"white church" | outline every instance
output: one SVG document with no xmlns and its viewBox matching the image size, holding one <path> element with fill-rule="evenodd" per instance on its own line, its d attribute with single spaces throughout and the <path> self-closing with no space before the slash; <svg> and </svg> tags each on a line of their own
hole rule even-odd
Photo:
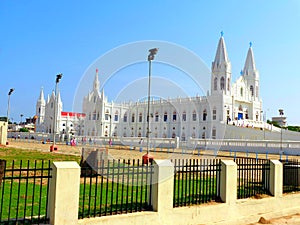
<svg viewBox="0 0 300 225">
<path fill-rule="evenodd" d="M 227 53 L 224 37 L 220 36 L 215 57 L 211 67 L 211 87 L 206 96 L 184 97 L 179 97 L 171 99 L 151 99 L 150 104 L 150 138 L 175 138 L 181 141 L 186 141 L 191 138 L 198 139 L 241 139 L 264 140 L 279 140 L 281 130 L 265 122 L 263 116 L 259 74 L 255 64 L 253 50 L 251 44 L 248 50 L 244 66 L 237 80 L 233 83 L 230 60 Z M 68 140 L 73 137 L 115 138 L 146 137 L 148 133 L 148 124 L 147 117 L 148 101 L 141 101 L 122 103 L 109 102 L 104 90 L 100 90 L 100 83 L 98 77 L 97 69 L 92 86 L 92 90 L 83 98 L 82 113 L 64 112 L 59 90 L 56 99 L 54 91 L 45 101 L 43 89 L 42 88 L 36 106 L 36 132 L 47 134 L 55 132 L 62 140 Z M 284 131 L 285 137 L 290 140 L 299 140 L 298 132 Z"/>
<path fill-rule="evenodd" d="M 179 137 L 180 140 L 184 141 L 188 138 L 224 138 L 224 125 L 248 128 L 261 129 L 265 126 L 263 121 L 262 110 L 262 101 L 259 94 L 260 89 L 259 78 L 259 73 L 256 68 L 252 46 L 249 47 L 244 66 L 240 76 L 235 83 L 232 82 L 231 65 L 227 52 L 224 37 L 221 35 L 218 45 L 215 57 L 211 67 L 211 88 L 210 93 L 206 96 L 201 96 L 169 99 L 151 100 L 150 105 L 150 134 L 152 138 L 172 138 Z M 100 90 L 100 85 L 98 77 L 98 70 L 96 70 L 92 91 L 83 99 L 83 112 L 86 116 L 84 123 L 84 128 L 81 133 L 87 136 L 114 137 L 146 137 L 147 133 L 147 102 L 121 103 L 109 102 L 107 98 L 104 94 L 104 90 Z"/>
</svg>

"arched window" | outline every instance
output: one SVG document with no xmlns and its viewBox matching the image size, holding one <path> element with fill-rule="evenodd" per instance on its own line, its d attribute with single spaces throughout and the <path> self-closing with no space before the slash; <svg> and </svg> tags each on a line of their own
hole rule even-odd
<svg viewBox="0 0 300 225">
<path fill-rule="evenodd" d="M 182 141 L 185 141 L 186 139 L 185 133 L 183 131 L 181 138 Z"/>
<path fill-rule="evenodd" d="M 168 115 L 166 111 L 164 114 L 164 122 L 167 122 L 168 118 Z"/>
<path fill-rule="evenodd" d="M 175 138 L 176 136 L 175 132 L 172 133 L 172 138 Z"/>
<path fill-rule="evenodd" d="M 255 92 L 257 98 L 258 96 L 259 98 L 259 89 L 257 85 L 256 87 L 256 94 Z"/>
<path fill-rule="evenodd" d="M 212 130 L 212 139 L 216 139 L 216 129 L 215 126 Z"/>
<path fill-rule="evenodd" d="M 240 91 L 240 96 L 243 97 L 243 88 L 241 86 Z"/>
<path fill-rule="evenodd" d="M 203 111 L 203 121 L 206 121 L 207 117 L 207 112 L 205 108 Z"/>
<path fill-rule="evenodd" d="M 195 132 L 192 133 L 192 138 L 195 138 L 196 136 Z"/>
<path fill-rule="evenodd" d="M 192 116 L 192 120 L 195 121 L 197 120 L 197 115 L 195 110 L 194 109 Z"/>
<path fill-rule="evenodd" d="M 230 78 L 228 78 L 227 81 L 227 90 L 230 91 Z"/>
<path fill-rule="evenodd" d="M 155 122 L 158 122 L 159 120 L 159 113 L 157 111 L 155 114 Z"/>
<path fill-rule="evenodd" d="M 202 139 L 205 139 L 206 137 L 206 135 L 205 130 L 202 134 Z"/>
<path fill-rule="evenodd" d="M 213 120 L 216 120 L 216 117 L 217 111 L 215 107 L 213 110 Z"/>
<path fill-rule="evenodd" d="M 118 121 L 119 119 L 119 112 L 117 111 L 115 112 L 114 121 Z"/>
<path fill-rule="evenodd" d="M 175 110 L 173 113 L 173 119 L 172 117 L 173 121 L 176 121 L 177 117 L 177 114 Z"/>
<path fill-rule="evenodd" d="M 220 84 L 220 89 L 223 90 L 225 89 L 225 81 L 224 77 L 221 77 Z"/>
<path fill-rule="evenodd" d="M 97 116 L 96 109 L 93 113 L 93 120 L 96 120 L 96 114 Z"/>
<path fill-rule="evenodd" d="M 110 115 L 108 110 L 106 110 L 105 115 L 105 120 L 109 120 Z"/>
<path fill-rule="evenodd" d="M 98 111 L 97 116 L 97 120 L 99 120 L 100 119 L 100 115 Z"/>
<path fill-rule="evenodd" d="M 214 79 L 214 88 L 215 92 L 217 90 L 217 86 L 218 80 L 216 76 Z"/>
<path fill-rule="evenodd" d="M 250 91 L 252 98 L 254 95 L 254 89 L 252 85 L 250 87 Z"/>
<path fill-rule="evenodd" d="M 139 113 L 139 122 L 142 122 L 142 113 Z"/>
<path fill-rule="evenodd" d="M 186 111 L 184 111 L 182 115 L 182 120 L 185 121 L 186 121 Z"/>
<path fill-rule="evenodd" d="M 133 113 L 132 115 L 131 122 L 135 122 L 135 114 Z"/>
<path fill-rule="evenodd" d="M 127 112 L 124 113 L 123 121 L 126 122 L 127 122 L 127 117 L 128 119 Z"/>
</svg>

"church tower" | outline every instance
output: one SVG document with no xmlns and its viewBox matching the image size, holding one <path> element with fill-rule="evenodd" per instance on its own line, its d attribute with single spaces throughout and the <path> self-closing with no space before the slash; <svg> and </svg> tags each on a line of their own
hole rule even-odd
<svg viewBox="0 0 300 225">
<path fill-rule="evenodd" d="M 40 93 L 39 99 L 38 100 L 36 104 L 36 114 L 38 117 L 37 122 L 36 122 L 38 125 L 43 123 L 45 118 L 45 107 L 46 103 L 44 97 L 44 93 L 43 88 L 41 88 Z"/>
<path fill-rule="evenodd" d="M 212 70 L 211 79 L 211 95 L 216 95 L 223 94 L 229 96 L 231 95 L 231 64 L 228 57 L 225 42 L 223 36 L 223 32 L 221 32 L 221 37 L 220 37 L 214 61 L 213 60 L 212 65 L 211 72 Z"/>
<path fill-rule="evenodd" d="M 246 83 L 249 95 L 249 99 L 250 99 L 253 101 L 259 101 L 259 90 L 260 92 L 259 83 L 259 73 L 257 69 L 256 68 L 253 51 L 252 47 L 252 43 L 250 43 L 250 47 L 249 47 L 245 63 L 244 68 L 242 72 L 242 76 L 243 76 Z"/>
</svg>

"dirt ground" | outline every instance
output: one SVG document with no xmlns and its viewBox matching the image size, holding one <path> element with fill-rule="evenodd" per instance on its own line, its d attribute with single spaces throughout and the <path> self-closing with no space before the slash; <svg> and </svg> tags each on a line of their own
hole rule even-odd
<svg viewBox="0 0 300 225">
<path fill-rule="evenodd" d="M 257 156 L 253 153 L 235 153 L 227 151 L 219 151 L 201 150 L 169 149 L 165 149 L 158 148 L 150 150 L 150 154 L 156 159 L 188 159 L 209 158 L 213 158 L 232 159 L 235 157 L 248 157 L 264 159 L 279 159 L 279 155 L 265 154 L 258 154 Z M 107 149 L 110 156 L 115 159 L 142 159 L 142 156 L 146 154 L 147 152 L 146 148 L 143 148 L 141 152 L 139 148 L 133 149 L 128 148 L 130 147 L 120 146 L 92 146 L 88 145 L 80 146 L 73 146 L 57 143 L 58 150 L 53 152 L 59 154 L 67 154 L 76 155 L 80 156 L 83 148 L 96 148 Z M 34 150 L 39 150 L 45 152 L 50 152 L 50 143 L 43 144 L 39 142 L 31 140 L 19 140 L 9 139 L 9 147 L 14 147 L 23 149 Z M 289 159 L 296 158 L 300 159 L 300 156 L 288 156 Z"/>
<path fill-rule="evenodd" d="M 115 159 L 142 159 L 142 156 L 147 153 L 146 149 L 141 150 L 139 149 L 129 149 L 129 147 L 111 146 L 113 147 L 105 146 L 73 146 L 62 144 L 57 144 L 58 150 L 50 153 L 53 154 L 65 154 L 76 155 L 80 156 L 83 148 L 100 148 L 105 149 L 107 148 L 110 156 Z M 216 158 L 231 159 L 234 157 L 234 153 L 227 152 L 221 151 L 217 152 L 205 150 L 197 151 L 199 150 L 194 150 L 170 149 L 156 149 L 155 151 L 151 150 L 150 154 L 156 159 L 168 159 L 183 158 L 187 159 L 208 158 Z M 268 224 L 279 225 L 285 224 L 290 225 L 300 225 L 300 211 L 299 213 L 291 215 L 284 216 L 279 218 L 262 218 L 255 223 L 247 224 L 250 225 Z M 39 150 L 45 152 L 50 152 L 50 143 L 43 144 L 32 140 L 18 140 L 10 139 L 8 146 L 18 148 L 32 150 Z M 279 155 L 271 155 L 259 154 L 257 158 L 279 159 Z M 235 157 L 246 157 L 246 156 L 255 158 L 257 156 L 252 153 L 247 154 L 245 153 L 236 153 Z M 289 159 L 294 158 L 300 158 L 299 156 L 289 156 Z"/>
</svg>

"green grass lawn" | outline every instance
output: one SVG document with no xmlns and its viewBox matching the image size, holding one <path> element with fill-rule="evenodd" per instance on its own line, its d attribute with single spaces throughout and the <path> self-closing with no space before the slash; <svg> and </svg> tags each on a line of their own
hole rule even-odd
<svg viewBox="0 0 300 225">
<path fill-rule="evenodd" d="M 44 152 L 36 150 L 28 150 L 12 148 L 8 148 L 4 147 L 6 148 L 0 148 L 0 159 L 2 159 L 7 160 L 8 164 L 14 160 L 15 162 L 24 161 L 30 160 L 30 161 L 34 162 L 34 160 L 40 160 L 61 161 L 75 161 L 79 163 L 80 161 L 80 156 L 69 155 L 56 153 L 54 152 Z"/>
<path fill-rule="evenodd" d="M 0 148 L 0 160 L 6 160 L 6 166 L 5 179 L 3 179 L 0 188 L 0 223 L 8 220 L 6 219 L 25 218 L 31 217 L 31 215 L 44 217 L 46 213 L 46 204 L 48 184 L 48 178 L 34 178 L 34 176 L 48 176 L 48 171 L 41 172 L 40 168 L 48 168 L 53 161 L 73 161 L 80 162 L 80 156 L 67 155 L 50 152 L 44 152 L 36 150 L 28 150 L 3 147 L 5 148 Z M 24 224 L 31 224 L 31 222 L 27 222 L 23 221 Z M 14 171 L 10 170 L 14 167 Z M 16 222 L 12 222 L 13 225 Z M 34 170 L 35 168 L 39 170 Z"/>
</svg>

